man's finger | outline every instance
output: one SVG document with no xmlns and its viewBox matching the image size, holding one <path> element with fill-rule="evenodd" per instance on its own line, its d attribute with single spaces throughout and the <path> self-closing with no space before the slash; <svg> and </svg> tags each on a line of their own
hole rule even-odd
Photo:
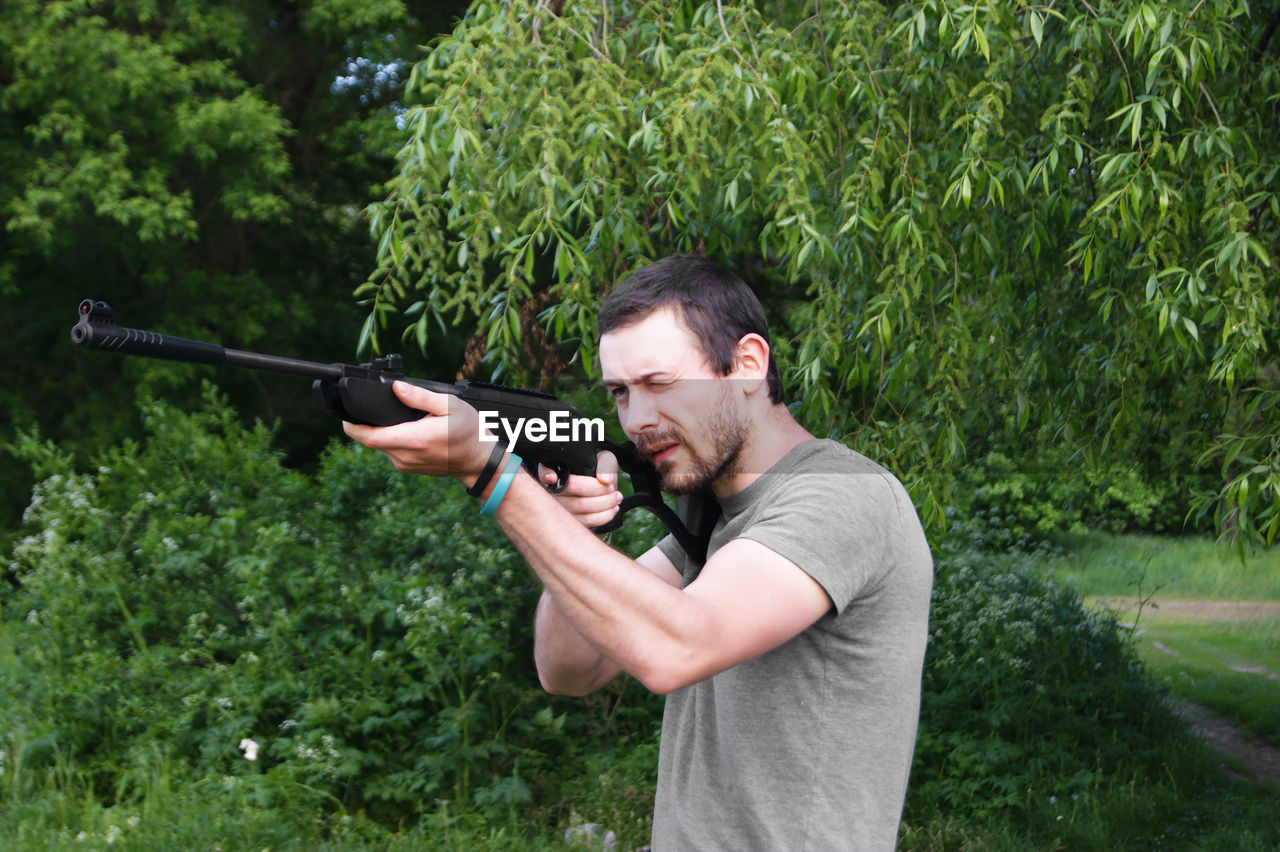
<svg viewBox="0 0 1280 852">
<path fill-rule="evenodd" d="M 397 380 L 393 384 L 393 390 L 399 399 L 406 405 L 417 410 L 421 410 L 433 415 L 443 415 L 448 413 L 451 395 L 432 391 L 407 382 Z"/>
<path fill-rule="evenodd" d="M 343 428 L 348 437 L 373 449 L 385 451 L 398 448 L 417 447 L 444 439 L 447 427 L 443 421 L 424 418 L 419 420 L 381 427 L 343 422 Z"/>
<path fill-rule="evenodd" d="M 593 515 L 581 516 L 576 516 L 579 522 L 583 525 L 589 528 L 593 528 L 606 525 L 613 520 L 617 513 L 619 507 L 615 506 L 614 507 L 601 513 Z"/>
<path fill-rule="evenodd" d="M 617 488 L 619 466 L 617 458 L 612 452 L 605 450 L 597 454 L 596 478 L 603 484 L 611 488 Z"/>
<path fill-rule="evenodd" d="M 567 497 L 560 500 L 566 509 L 576 516 L 592 515 L 603 513 L 612 514 L 622 501 L 623 497 L 621 492 L 615 490 L 607 493 L 580 497 Z"/>
<path fill-rule="evenodd" d="M 561 505 L 581 523 L 585 526 L 590 527 L 601 526 L 613 520 L 619 509 L 622 498 L 621 492 L 614 491 L 607 494 L 581 498 L 561 498 Z"/>
</svg>

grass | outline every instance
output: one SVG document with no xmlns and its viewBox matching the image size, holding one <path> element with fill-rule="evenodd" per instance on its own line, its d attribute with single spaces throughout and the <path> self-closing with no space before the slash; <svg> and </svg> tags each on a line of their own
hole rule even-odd
<svg viewBox="0 0 1280 852">
<path fill-rule="evenodd" d="M 1153 594 L 1163 598 L 1179 599 L 1280 602 L 1280 547 L 1241 552 L 1234 548 L 1204 537 L 1166 537 L 1090 533 L 1063 536 L 1055 540 L 1054 556 L 1045 559 L 1045 565 L 1057 580 L 1074 585 L 1083 596 L 1143 598 Z"/>
<path fill-rule="evenodd" d="M 444 852 L 448 850 L 512 850 L 540 852 L 583 848 L 565 843 L 562 828 L 528 821 L 515 813 L 494 817 L 476 813 L 456 814 L 442 800 L 434 811 L 412 825 L 388 825 L 347 810 L 309 788 L 265 774 L 196 779 L 166 761 L 138 773 L 126 788 L 101 792 L 59 755 L 49 764 L 24 773 L 7 765 L 8 778 L 0 778 L 0 848 L 8 852 L 47 852 L 51 850 L 123 850 L 127 852 L 172 852 L 178 850 L 305 852 Z"/>
<path fill-rule="evenodd" d="M 1241 725 L 1246 734 L 1280 744 L 1280 605 L 1265 607 L 1243 606 L 1240 610 L 1221 606 L 1190 608 L 1180 601 L 1167 601 L 1164 605 L 1146 606 L 1136 624 L 1135 643 L 1155 679 L 1186 699 L 1214 709 Z"/>
<path fill-rule="evenodd" d="M 1280 678 L 1269 677 L 1280 672 L 1280 548 L 1244 554 L 1206 539 L 1095 534 L 1062 537 L 1040 561 L 1042 570 L 1059 582 L 1071 584 L 1083 598 L 1118 611 L 1120 621 L 1132 624 L 1135 646 L 1156 681 L 1165 683 L 1172 693 L 1238 721 L 1245 731 L 1280 744 Z M 1068 799 L 1029 795 L 1022 818 L 985 824 L 962 814 L 935 812 L 902 827 L 901 850 L 1158 849 L 1243 852 L 1280 849 L 1280 806 L 1274 786 L 1225 778 L 1208 750 L 1190 737 L 1181 748 L 1164 755 L 1167 773 L 1163 781 L 1107 779 Z M 1220 606 L 1187 605 L 1191 602 L 1224 601 Z"/>
<path fill-rule="evenodd" d="M 1024 821 L 976 820 L 966 815 L 937 815 L 931 820 L 903 825 L 899 839 L 900 852 L 936 852 L 941 849 L 968 852 L 1023 852 L 1027 850 L 1195 850 L 1199 852 L 1274 852 L 1280 842 L 1275 819 L 1276 804 L 1274 794 L 1257 785 L 1240 782 L 1183 783 L 1171 778 L 1166 784 L 1105 782 L 1077 796 L 1060 799 L 1045 798 L 1028 802 Z M 1171 771 L 1186 772 L 1185 778 L 1212 776 L 1215 768 L 1189 753 L 1172 758 Z"/>
<path fill-rule="evenodd" d="M 1133 627 L 1136 647 L 1156 680 L 1165 683 L 1175 695 L 1211 708 L 1241 725 L 1246 733 L 1280 745 L 1280 548 L 1241 552 L 1206 538 L 1163 538 L 1090 534 L 1059 539 L 1056 554 L 1045 560 L 1044 566 L 1057 580 L 1072 584 L 1083 597 L 1114 609 Z"/>
</svg>

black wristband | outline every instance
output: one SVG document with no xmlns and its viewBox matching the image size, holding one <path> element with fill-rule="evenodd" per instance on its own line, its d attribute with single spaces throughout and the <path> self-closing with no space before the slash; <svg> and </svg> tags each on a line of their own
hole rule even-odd
<svg viewBox="0 0 1280 852">
<path fill-rule="evenodd" d="M 483 469 L 473 485 L 467 489 L 467 494 L 476 498 L 480 497 L 490 482 L 500 466 L 501 462 L 507 451 L 506 446 L 500 441 L 495 441 L 495 446 Z"/>
</svg>

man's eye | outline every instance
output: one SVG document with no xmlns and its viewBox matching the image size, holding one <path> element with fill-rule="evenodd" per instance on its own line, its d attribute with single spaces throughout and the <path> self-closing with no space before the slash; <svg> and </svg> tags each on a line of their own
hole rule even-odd
<svg viewBox="0 0 1280 852">
<path fill-rule="evenodd" d="M 616 386 L 608 389 L 608 394 L 616 400 L 625 397 L 627 390 L 624 386 Z"/>
</svg>

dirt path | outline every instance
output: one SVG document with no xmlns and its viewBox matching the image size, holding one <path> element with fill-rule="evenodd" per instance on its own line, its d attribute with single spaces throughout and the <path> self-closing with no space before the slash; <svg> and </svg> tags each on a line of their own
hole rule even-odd
<svg viewBox="0 0 1280 852">
<path fill-rule="evenodd" d="M 1148 610 L 1163 614 L 1176 615 L 1193 620 L 1214 621 L 1242 621 L 1273 618 L 1280 618 L 1280 602 L 1245 601 L 1165 600 L 1155 598 L 1144 605 L 1144 615 L 1151 615 Z M 1134 598 L 1098 597 L 1089 599 L 1120 614 L 1133 616 L 1138 606 Z"/>
<path fill-rule="evenodd" d="M 1235 761 L 1236 766 L 1224 762 L 1226 770 L 1239 777 L 1238 767 L 1242 766 L 1255 775 L 1254 779 L 1274 784 L 1280 790 L 1280 748 L 1269 743 L 1245 737 L 1239 726 L 1207 707 L 1180 699 L 1177 710 L 1191 723 L 1194 732 L 1203 738 L 1220 754 Z M 1280 618 L 1280 602 L 1246 602 L 1167 600 L 1154 599 L 1143 604 L 1144 616 L 1159 614 L 1195 621 L 1241 621 Z M 1096 598 L 1096 602 L 1109 608 L 1122 616 L 1133 617 L 1137 612 L 1137 602 L 1131 598 Z M 1177 653 L 1154 641 L 1153 647 L 1167 653 Z M 1273 679 L 1280 675 L 1273 672 L 1257 672 Z"/>
<path fill-rule="evenodd" d="M 1256 776 L 1253 780 L 1268 781 L 1280 788 L 1280 749 L 1267 743 L 1245 738 L 1238 726 L 1214 713 L 1211 709 L 1191 702 L 1181 702 L 1178 707 L 1179 712 L 1191 722 L 1193 731 L 1204 739 L 1220 754 L 1236 760 Z M 1223 767 L 1230 773 L 1240 778 L 1238 770 L 1227 762 Z"/>
</svg>

